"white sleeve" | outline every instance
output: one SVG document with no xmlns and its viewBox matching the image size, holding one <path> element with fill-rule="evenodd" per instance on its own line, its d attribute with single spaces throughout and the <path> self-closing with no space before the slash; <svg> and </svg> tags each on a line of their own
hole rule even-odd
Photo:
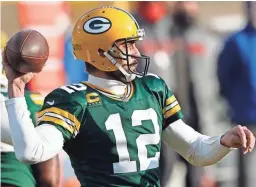
<svg viewBox="0 0 256 187">
<path fill-rule="evenodd" d="M 206 166 L 214 164 L 218 162 L 232 150 L 228 148 L 221 145 L 220 140 L 221 136 L 210 137 L 205 135 L 203 135 L 197 132 L 189 126 L 185 124 L 182 120 L 178 120 L 168 126 L 163 132 L 163 141 L 168 144 L 170 148 L 174 149 L 177 152 L 183 157 L 190 163 L 196 166 Z"/>
<path fill-rule="evenodd" d="M 1 142 L 2 142 L 9 145 L 13 145 L 12 142 L 10 131 L 8 116 L 6 108 L 4 101 L 6 100 L 4 96 L 1 93 L 0 96 L 0 109 L 1 113 L 0 117 L 1 127 Z"/>
<path fill-rule="evenodd" d="M 13 98 L 5 101 L 6 107 L 8 113 L 8 117 L 10 124 L 10 129 L 12 137 L 15 153 L 18 160 L 25 163 L 29 164 L 33 164 L 47 160 L 53 157 L 59 153 L 62 149 L 64 141 L 62 134 L 58 129 L 53 126 L 49 124 L 44 124 L 39 126 L 35 128 L 33 123 L 30 117 L 30 112 L 28 111 L 26 101 L 24 97 L 19 98 Z"/>
</svg>

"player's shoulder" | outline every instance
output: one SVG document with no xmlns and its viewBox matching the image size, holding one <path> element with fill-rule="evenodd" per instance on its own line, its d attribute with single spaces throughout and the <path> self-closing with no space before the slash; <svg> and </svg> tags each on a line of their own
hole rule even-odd
<svg viewBox="0 0 256 187">
<path fill-rule="evenodd" d="M 142 77 L 137 76 L 136 80 L 140 82 L 140 84 L 141 84 L 147 87 L 152 91 L 158 92 L 161 91 L 165 90 L 166 86 L 166 84 L 164 80 L 160 77 L 157 75 L 152 73 L 148 73 L 148 74 Z"/>
<path fill-rule="evenodd" d="M 54 101 L 56 102 L 67 103 L 71 102 L 75 100 L 81 100 L 81 101 L 85 98 L 84 95 L 85 95 L 87 90 L 87 86 L 83 83 L 75 83 L 77 84 L 72 84 L 61 86 L 55 89 L 47 95 L 45 99 L 46 101 L 46 102 L 50 103 Z"/>
</svg>

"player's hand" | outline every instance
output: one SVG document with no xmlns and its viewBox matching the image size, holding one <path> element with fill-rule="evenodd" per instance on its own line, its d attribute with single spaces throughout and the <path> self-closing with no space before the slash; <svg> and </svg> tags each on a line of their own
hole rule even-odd
<svg viewBox="0 0 256 187">
<path fill-rule="evenodd" d="M 243 153 L 245 154 L 252 151 L 255 145 L 255 138 L 253 134 L 247 127 L 239 125 L 237 125 L 237 126 L 226 132 L 221 138 L 221 144 L 227 147 L 232 148 L 241 148 L 243 149 Z"/>
<path fill-rule="evenodd" d="M 9 85 L 12 84 L 14 84 L 22 88 L 23 87 L 35 76 L 35 73 L 21 73 L 12 68 L 9 63 L 7 59 L 5 53 L 5 49 L 2 53 L 3 65 L 4 71 L 5 69 L 6 76 L 8 80 Z M 18 61 L 17 64 L 19 63 Z"/>
</svg>

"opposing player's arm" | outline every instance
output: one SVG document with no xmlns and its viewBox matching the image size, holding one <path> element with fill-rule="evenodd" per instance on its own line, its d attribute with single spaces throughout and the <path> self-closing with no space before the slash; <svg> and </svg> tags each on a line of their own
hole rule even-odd
<svg viewBox="0 0 256 187">
<path fill-rule="evenodd" d="M 72 137 L 79 131 L 80 125 L 79 119 L 82 117 L 83 110 L 80 105 L 76 101 L 72 100 L 70 94 L 65 91 L 61 89 L 57 89 L 47 96 L 45 100 L 44 105 L 42 109 L 38 114 L 38 127 L 34 128 L 27 106 L 25 99 L 23 97 L 10 99 L 5 102 L 7 107 L 8 117 L 11 125 L 10 125 L 13 136 L 13 140 L 16 157 L 21 161 L 29 164 L 33 164 L 45 161 L 57 155 L 61 150 L 65 141 L 69 140 Z"/>
<path fill-rule="evenodd" d="M 180 106 L 176 98 L 167 86 L 163 81 L 162 101 L 164 121 L 163 126 L 163 141 L 168 144 L 169 147 L 177 152 L 189 162 L 194 165 L 199 166 L 205 166 L 210 165 L 216 163 L 221 160 L 224 156 L 230 152 L 231 150 L 221 145 L 220 140 L 221 136 L 212 137 L 206 136 L 199 133 L 183 122 L 182 118 L 183 116 Z"/>
</svg>

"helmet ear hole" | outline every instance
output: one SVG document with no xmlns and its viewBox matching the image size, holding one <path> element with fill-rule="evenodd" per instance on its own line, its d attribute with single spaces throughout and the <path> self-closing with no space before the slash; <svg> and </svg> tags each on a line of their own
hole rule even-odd
<svg viewBox="0 0 256 187">
<path fill-rule="evenodd" d="M 104 53 L 105 51 L 103 49 L 99 48 L 98 51 L 99 56 L 103 57 L 104 59 L 105 57 Z"/>
<path fill-rule="evenodd" d="M 117 49 L 113 49 L 112 51 L 115 55 L 116 54 L 118 53 L 117 50 Z"/>
</svg>

